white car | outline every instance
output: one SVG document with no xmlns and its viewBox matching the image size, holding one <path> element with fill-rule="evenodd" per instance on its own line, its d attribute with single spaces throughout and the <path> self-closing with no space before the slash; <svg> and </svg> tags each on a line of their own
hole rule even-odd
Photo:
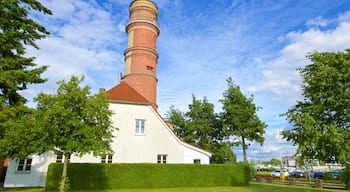
<svg viewBox="0 0 350 192">
<path fill-rule="evenodd" d="M 288 171 L 284 170 L 274 170 L 270 175 L 270 176 L 275 177 L 280 177 L 280 173 L 282 172 L 286 178 L 287 176 L 288 178 L 289 174 Z"/>
</svg>

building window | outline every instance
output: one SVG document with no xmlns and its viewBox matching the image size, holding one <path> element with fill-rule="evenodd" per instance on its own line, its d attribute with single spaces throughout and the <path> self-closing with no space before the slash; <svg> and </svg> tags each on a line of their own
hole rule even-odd
<svg viewBox="0 0 350 192">
<path fill-rule="evenodd" d="M 56 154 L 56 162 L 58 163 L 62 163 L 63 161 L 63 154 L 64 153 L 60 152 Z"/>
<path fill-rule="evenodd" d="M 56 155 L 56 162 L 59 163 L 63 163 L 64 161 L 64 157 L 63 152 L 57 152 Z M 68 164 L 70 161 L 70 154 L 68 157 Z"/>
<path fill-rule="evenodd" d="M 157 157 L 157 163 L 165 163 L 163 164 L 167 163 L 167 155 L 165 154 L 158 154 Z"/>
<path fill-rule="evenodd" d="M 147 71 L 153 71 L 153 67 L 149 66 L 146 67 Z"/>
<path fill-rule="evenodd" d="M 108 154 L 106 155 L 101 157 L 101 163 L 112 163 L 113 154 Z"/>
<path fill-rule="evenodd" d="M 199 159 L 194 159 L 194 164 L 201 164 L 201 160 Z"/>
<path fill-rule="evenodd" d="M 137 134 L 141 135 L 145 133 L 145 120 L 136 119 L 135 130 L 135 134 Z"/>
<path fill-rule="evenodd" d="M 30 171 L 31 169 L 32 159 L 20 159 L 18 164 L 17 171 Z"/>
</svg>

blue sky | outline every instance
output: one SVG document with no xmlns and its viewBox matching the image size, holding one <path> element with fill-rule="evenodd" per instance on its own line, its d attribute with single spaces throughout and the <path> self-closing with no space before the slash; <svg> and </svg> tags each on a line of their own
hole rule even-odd
<svg viewBox="0 0 350 192">
<path fill-rule="evenodd" d="M 206 98 L 215 105 L 216 112 L 221 112 L 221 106 L 218 101 L 227 87 L 226 80 L 229 76 L 240 86 L 243 93 L 248 96 L 254 94 L 254 103 L 263 108 L 258 113 L 259 117 L 268 125 L 265 136 L 266 140 L 263 147 L 253 142 L 248 149 L 248 160 L 268 160 L 294 154 L 295 150 L 291 143 L 282 140 L 279 133 L 289 125 L 280 114 L 286 112 L 290 106 L 294 105 L 296 100 L 301 99 L 300 76 L 296 69 L 310 63 L 305 56 L 314 51 L 343 51 L 350 46 L 350 2 L 346 0 L 320 0 L 316 1 L 306 0 L 154 0 L 159 9 L 159 23 L 161 31 L 156 49 L 160 55 L 157 68 L 158 86 L 158 96 L 157 100 L 160 114 L 164 115 L 171 105 L 183 111 L 187 110 L 193 94 L 200 99 Z M 32 15 L 51 32 L 51 37 L 37 42 L 41 50 L 28 49 L 26 54 L 36 57 L 36 62 L 40 65 L 49 65 L 49 69 L 42 76 L 49 79 L 45 84 L 32 86 L 21 93 L 30 100 L 40 92 L 54 93 L 57 87 L 56 82 L 63 79 L 67 80 L 73 75 L 85 75 L 85 84 L 91 87 L 94 94 L 101 88 L 111 88 L 118 83 L 119 73 L 124 71 L 123 53 L 127 44 L 127 37 L 125 33 L 125 26 L 128 21 L 128 8 L 131 0 L 41 0 L 42 3 L 53 11 L 54 16 Z M 242 152 L 240 148 L 233 148 L 238 160 L 242 160 Z"/>
</svg>

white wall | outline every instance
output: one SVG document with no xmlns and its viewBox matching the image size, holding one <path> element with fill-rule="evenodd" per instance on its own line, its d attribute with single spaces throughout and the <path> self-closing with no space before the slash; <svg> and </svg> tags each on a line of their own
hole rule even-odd
<svg viewBox="0 0 350 192">
<path fill-rule="evenodd" d="M 113 157 L 113 162 L 124 163 L 128 162 L 141 163 L 157 163 L 157 154 L 167 154 L 167 163 L 188 163 L 193 164 L 194 159 L 200 159 L 202 164 L 209 164 L 210 153 L 185 143 L 179 139 L 171 129 L 167 125 L 158 113 L 149 105 L 126 104 L 118 103 L 110 104 L 110 109 L 114 111 L 114 115 L 112 117 L 114 124 L 120 130 L 115 132 L 115 136 L 116 138 L 112 144 L 115 153 Z M 142 119 L 146 120 L 145 129 L 145 135 L 139 135 L 135 134 L 135 119 Z"/>
<path fill-rule="evenodd" d="M 49 153 L 45 153 L 39 156 L 38 155 L 30 156 L 32 159 L 32 163 L 31 170 L 29 171 L 17 171 L 18 161 L 11 159 L 8 166 L 6 176 L 4 183 L 4 187 L 24 187 L 41 186 L 45 186 L 46 176 L 48 165 L 51 160 L 52 162 L 52 154 Z"/>
<path fill-rule="evenodd" d="M 112 145 L 114 151 L 113 162 L 124 163 L 157 163 L 157 154 L 168 154 L 167 163 L 183 163 L 184 155 L 182 147 L 178 142 L 175 137 L 173 137 L 171 132 L 162 121 L 155 112 L 152 107 L 145 105 L 122 104 L 116 103 L 109 106 L 114 112 L 112 119 L 115 126 L 120 130 L 115 132 L 115 139 Z M 135 119 L 141 119 L 145 120 L 145 133 L 142 135 L 135 134 Z"/>
<path fill-rule="evenodd" d="M 201 164 L 210 164 L 210 159 L 207 154 L 205 154 L 189 148 L 188 147 L 184 147 L 184 163 L 187 164 L 193 164 L 195 159 L 199 159 Z"/>
</svg>

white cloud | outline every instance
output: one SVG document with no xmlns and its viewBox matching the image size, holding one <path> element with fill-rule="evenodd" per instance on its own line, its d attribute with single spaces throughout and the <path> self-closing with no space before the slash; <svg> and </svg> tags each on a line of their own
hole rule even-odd
<svg viewBox="0 0 350 192">
<path fill-rule="evenodd" d="M 289 40 L 290 44 L 286 45 L 280 52 L 280 56 L 268 62 L 265 69 L 262 73 L 262 79 L 256 84 L 248 87 L 248 90 L 256 94 L 262 92 L 270 92 L 274 93 L 276 97 L 280 97 L 287 101 L 294 102 L 296 98 L 300 98 L 301 92 L 300 86 L 301 82 L 300 76 L 298 71 L 295 70 L 298 68 L 303 67 L 311 62 L 305 56 L 315 51 L 321 52 L 328 51 L 343 51 L 349 47 L 350 41 L 350 21 L 343 20 L 333 29 L 323 30 L 316 28 L 311 28 L 303 32 L 290 32 L 284 37 Z M 343 19 L 343 16 L 339 17 Z"/>
<path fill-rule="evenodd" d="M 338 19 L 339 22 L 348 21 L 350 20 L 350 11 L 348 11 L 344 13 L 339 16 Z"/>
<path fill-rule="evenodd" d="M 85 76 L 85 84 L 89 85 L 96 92 L 100 87 L 109 88 L 113 86 L 117 83 L 117 76 L 123 67 L 123 57 L 121 48 L 123 43 L 126 42 L 125 33 L 121 28 L 125 24 L 127 16 L 114 15 L 106 8 L 93 1 L 48 0 L 42 3 L 54 12 L 53 16 L 40 17 L 41 24 L 47 27 L 51 34 L 49 37 L 37 42 L 41 50 L 35 50 L 30 47 L 27 51 L 27 55 L 35 55 L 36 59 L 35 62 L 41 65 L 49 65 L 48 71 L 44 72 L 43 77 L 49 79 L 45 84 L 32 86 L 30 88 L 32 92 L 22 92 L 30 97 L 30 93 L 42 91 L 45 92 L 51 92 L 56 89 L 56 82 L 60 80 L 68 80 L 72 75 Z"/>
<path fill-rule="evenodd" d="M 74 1 L 70 0 L 45 0 L 44 2 L 43 0 L 43 5 L 51 9 L 53 13 L 53 17 L 56 19 L 61 19 L 65 20 L 71 18 L 71 17 L 74 12 L 76 8 L 74 5 Z"/>
<path fill-rule="evenodd" d="M 326 19 L 323 19 L 325 18 L 319 16 L 319 17 L 314 18 L 310 20 L 308 20 L 306 24 L 309 26 L 319 26 L 324 27 L 328 25 L 329 23 L 330 22 Z"/>
<path fill-rule="evenodd" d="M 251 143 L 251 144 L 248 148 L 247 153 L 248 157 L 248 161 L 257 160 L 270 160 L 271 158 L 275 158 L 280 159 L 284 156 L 287 156 L 294 155 L 296 149 L 297 148 L 286 141 L 282 139 L 282 137 L 279 133 L 283 130 L 281 129 L 272 129 L 267 132 L 264 136 L 265 137 L 265 141 L 263 145 L 261 146 L 257 143 Z M 237 157 L 238 161 L 242 161 L 243 159 L 242 152 L 242 148 L 241 146 L 239 147 L 235 147 L 233 148 Z"/>
</svg>

